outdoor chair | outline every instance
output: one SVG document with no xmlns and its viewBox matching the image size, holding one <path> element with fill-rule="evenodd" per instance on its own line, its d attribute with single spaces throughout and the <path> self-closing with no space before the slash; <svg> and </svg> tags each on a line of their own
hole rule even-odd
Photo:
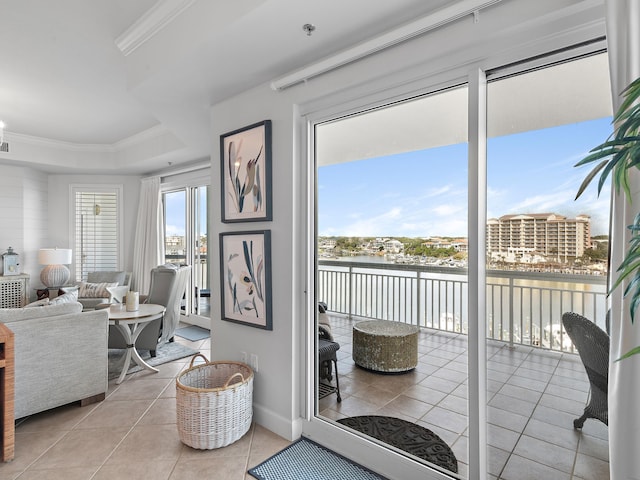
<svg viewBox="0 0 640 480">
<path fill-rule="evenodd" d="M 578 351 L 590 382 L 590 396 L 582 416 L 574 421 L 574 428 L 578 429 L 582 428 L 587 418 L 596 418 L 608 426 L 608 383 L 609 349 L 610 341 L 608 335 L 594 323 L 579 314 L 569 312 L 563 314 L 562 321 L 565 329 Z"/>
<path fill-rule="evenodd" d="M 337 393 L 337 402 L 341 403 L 341 396 L 340 392 L 337 365 L 337 351 L 341 347 L 338 343 L 334 341 L 330 331 L 320 324 L 318 327 L 319 332 L 318 339 L 318 358 L 319 392 L 319 398 L 323 398 L 333 393 Z M 334 388 L 330 383 L 333 377 L 335 370 L 335 381 L 336 385 Z"/>
</svg>

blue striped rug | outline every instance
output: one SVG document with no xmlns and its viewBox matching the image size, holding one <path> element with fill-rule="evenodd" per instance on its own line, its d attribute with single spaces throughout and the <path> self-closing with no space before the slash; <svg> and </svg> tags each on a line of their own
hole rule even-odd
<svg viewBox="0 0 640 480">
<path fill-rule="evenodd" d="M 303 437 L 259 465 L 249 470 L 248 473 L 259 480 L 386 480 L 387 479 L 306 438 Z"/>
</svg>

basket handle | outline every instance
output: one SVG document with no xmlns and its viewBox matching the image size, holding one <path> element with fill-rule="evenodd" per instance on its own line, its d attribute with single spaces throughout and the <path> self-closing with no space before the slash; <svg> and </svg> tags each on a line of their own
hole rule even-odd
<svg viewBox="0 0 640 480">
<path fill-rule="evenodd" d="M 227 388 L 233 379 L 238 376 L 241 378 L 240 382 L 236 382 L 238 383 L 242 383 L 245 380 L 243 375 L 239 372 L 237 372 L 232 375 L 229 378 L 224 385 L 223 388 Z"/>
<path fill-rule="evenodd" d="M 190 363 L 189 368 L 192 368 L 195 361 L 197 357 L 201 357 L 205 362 L 205 363 L 209 363 L 208 359 L 203 355 L 203 354 L 199 353 L 194 355 L 193 356 Z"/>
</svg>

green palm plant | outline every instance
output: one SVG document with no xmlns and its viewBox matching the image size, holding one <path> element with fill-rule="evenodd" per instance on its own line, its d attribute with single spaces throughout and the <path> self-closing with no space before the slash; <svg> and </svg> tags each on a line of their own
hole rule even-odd
<svg viewBox="0 0 640 480">
<path fill-rule="evenodd" d="M 632 203 L 632 196 L 629 181 L 629 173 L 631 169 L 640 169 L 640 77 L 629 85 L 622 93 L 624 99 L 613 119 L 615 129 L 612 135 L 603 143 L 592 149 L 589 155 L 576 164 L 576 167 L 598 162 L 585 178 L 578 191 L 576 199 L 582 194 L 595 177 L 599 174 L 598 191 L 598 196 L 610 174 L 617 193 L 624 192 L 627 202 Z M 611 288 L 609 294 L 628 279 L 623 296 L 631 295 L 629 310 L 631 322 L 634 323 L 636 310 L 640 305 L 640 212 L 635 218 L 633 224 L 628 226 L 632 234 L 625 257 L 617 270 L 618 276 Z M 623 355 L 618 360 L 640 353 L 639 345 Z"/>
</svg>

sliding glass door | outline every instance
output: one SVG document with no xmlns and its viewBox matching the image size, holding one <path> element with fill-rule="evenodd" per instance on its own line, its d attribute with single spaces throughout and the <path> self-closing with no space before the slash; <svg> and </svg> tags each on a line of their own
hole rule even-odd
<svg viewBox="0 0 640 480">
<path fill-rule="evenodd" d="M 586 442 L 604 447 L 586 454 L 574 430 L 573 419 L 581 415 L 589 390 L 583 366 L 562 324 L 563 312 L 578 312 L 606 330 L 606 268 L 608 200 L 589 191 L 579 203 L 573 199 L 586 172 L 573 168 L 593 144 L 601 143 L 611 131 L 606 52 L 573 58 L 566 51 L 563 61 L 536 59 L 536 65 L 519 64 L 517 70 L 472 71 L 466 83 L 386 104 L 366 105 L 356 112 L 319 114 L 309 120 L 310 150 L 313 154 L 309 230 L 313 322 L 308 343 L 313 352 L 310 434 L 322 438 L 329 431 L 332 442 L 357 452 L 361 441 L 380 454 L 371 461 L 383 470 L 392 464 L 408 479 L 417 471 L 426 478 L 518 478 L 525 471 L 537 478 L 592 478 L 597 465 L 606 472 L 606 426 L 588 421 L 581 433 Z M 382 417 L 435 435 L 454 459 L 452 466 L 398 441 L 406 435 L 381 435 L 388 426 L 361 424 Z M 417 343 L 392 343 L 409 327 L 417 329 Z M 340 348 L 327 349 L 327 339 Z"/>
<path fill-rule="evenodd" d="M 196 315 L 209 316 L 210 306 L 210 293 L 208 277 L 207 228 L 207 209 L 208 187 L 204 186 L 181 188 L 163 193 L 163 201 L 165 213 L 165 262 L 170 263 L 183 263 L 192 265 L 192 275 L 188 289 L 189 294 L 185 300 L 184 308 L 186 313 Z"/>
</svg>

